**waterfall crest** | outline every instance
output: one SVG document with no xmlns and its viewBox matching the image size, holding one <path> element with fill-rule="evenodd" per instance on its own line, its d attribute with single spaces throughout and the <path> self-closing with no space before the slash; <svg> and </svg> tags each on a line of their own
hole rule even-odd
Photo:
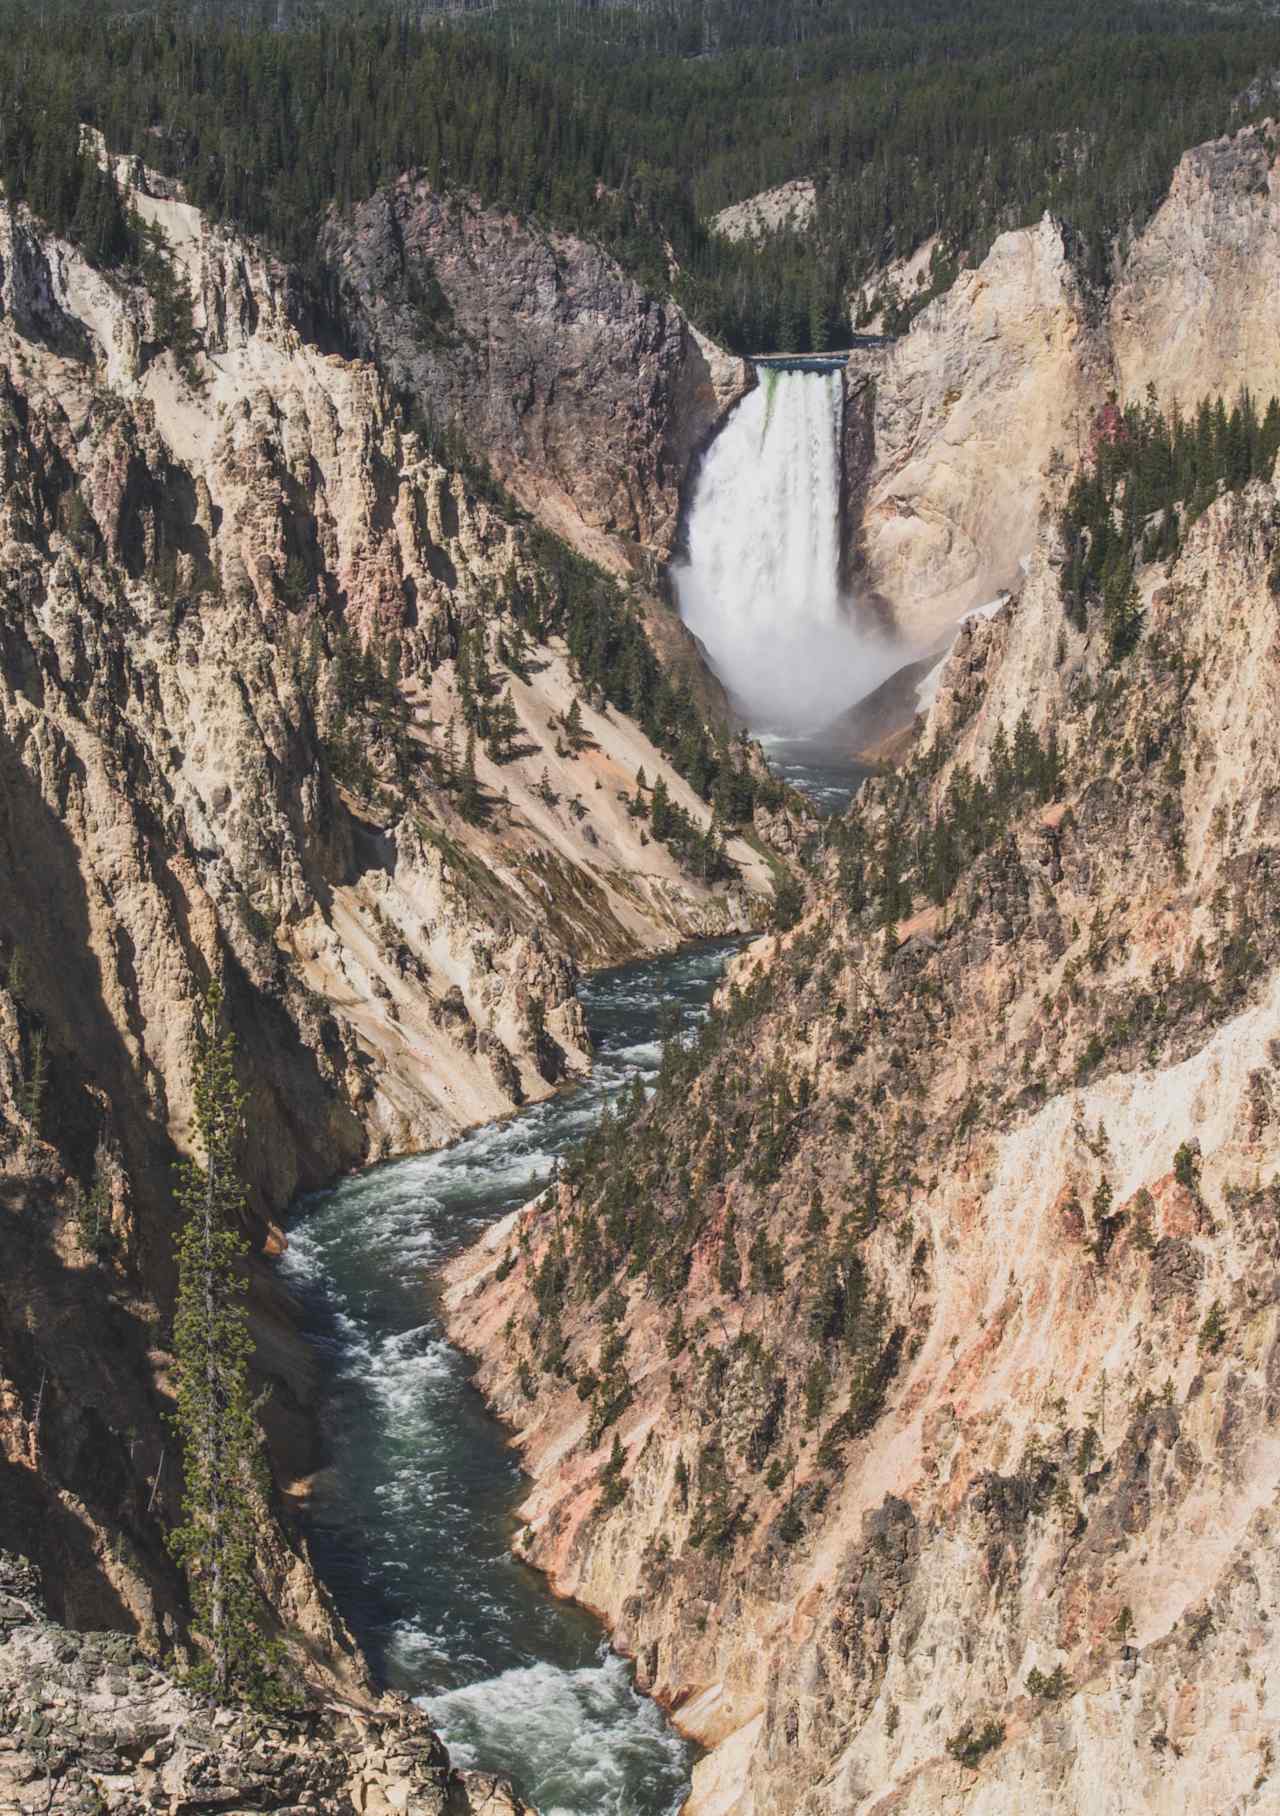
<svg viewBox="0 0 1280 1816">
<path fill-rule="evenodd" d="M 759 385 L 741 401 L 708 450 L 696 482 L 688 524 L 688 560 L 674 571 L 681 616 L 703 644 L 716 671 L 754 730 L 790 734 L 815 731 L 868 691 L 894 666 L 881 641 L 855 628 L 839 589 L 839 506 L 842 385 L 840 373 L 764 370 Z"/>
</svg>

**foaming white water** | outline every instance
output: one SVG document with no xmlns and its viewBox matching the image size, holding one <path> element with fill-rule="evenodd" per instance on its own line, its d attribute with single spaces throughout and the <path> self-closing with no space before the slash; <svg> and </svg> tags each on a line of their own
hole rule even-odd
<svg viewBox="0 0 1280 1816">
<path fill-rule="evenodd" d="M 545 1663 L 515 1669 L 444 1695 L 418 1699 L 446 1742 L 455 1764 L 502 1770 L 507 1761 L 518 1771 L 522 1786 L 544 1816 L 576 1816 L 588 1809 L 596 1816 L 628 1816 L 655 1807 L 646 1792 L 666 1781 L 682 1759 L 682 1745 L 654 1705 L 636 1694 L 623 1661 L 609 1654 L 598 1666 L 569 1670 Z M 682 1795 L 670 1806 L 673 1812 L 681 1807 Z"/>
<path fill-rule="evenodd" d="M 857 629 L 839 589 L 839 506 L 842 375 L 765 370 L 756 389 L 741 401 L 706 453 L 696 484 L 688 525 L 688 561 L 674 572 L 682 617 L 704 645 L 716 670 L 754 729 L 794 732 L 820 728 L 883 680 L 902 659 L 883 639 Z"/>
</svg>

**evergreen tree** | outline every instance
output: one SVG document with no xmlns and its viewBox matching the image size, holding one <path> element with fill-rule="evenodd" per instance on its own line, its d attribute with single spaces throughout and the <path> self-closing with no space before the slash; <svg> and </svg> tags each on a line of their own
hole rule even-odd
<svg viewBox="0 0 1280 1816">
<path fill-rule="evenodd" d="M 593 745 L 594 741 L 583 723 L 580 702 L 575 696 L 563 721 L 563 725 L 566 741 L 571 752 L 576 755 Z"/>
<path fill-rule="evenodd" d="M 659 774 L 654 784 L 650 802 L 650 820 L 654 837 L 663 842 L 670 834 L 673 815 L 673 810 L 664 778 Z"/>
<path fill-rule="evenodd" d="M 21 1093 L 22 1110 L 28 1126 L 24 1146 L 29 1151 L 40 1137 L 47 1080 L 46 1038 L 43 1028 L 36 1028 L 30 1039 L 29 1055 Z"/>
<path fill-rule="evenodd" d="M 1143 613 L 1131 562 L 1123 557 L 1113 565 L 1104 582 L 1103 611 L 1109 653 L 1112 661 L 1120 661 L 1134 648 L 1140 635 Z"/>
<path fill-rule="evenodd" d="M 718 1282 L 721 1292 L 728 1297 L 737 1298 L 741 1283 L 741 1264 L 737 1245 L 735 1217 L 733 1211 L 729 1210 L 726 1215 L 718 1271 Z"/>
<path fill-rule="evenodd" d="M 219 1701 L 269 1701 L 278 1695 L 275 1650 L 263 1633 L 254 1562 L 262 1490 L 256 1412 L 247 1377 L 251 1345 L 240 1270 L 247 1247 L 237 1227 L 244 1213 L 244 1188 L 238 1165 L 246 1101 L 235 1074 L 235 1037 L 222 1026 L 222 992 L 215 982 L 205 993 L 197 1042 L 194 1091 L 196 1141 L 202 1155 L 182 1165 L 176 1197 L 185 1219 L 177 1244 L 178 1292 L 173 1334 L 177 1396 L 173 1420 L 181 1448 L 184 1476 L 183 1521 L 170 1535 L 170 1548 L 186 1573 L 197 1631 L 209 1654 L 198 1675 Z"/>
<path fill-rule="evenodd" d="M 473 824 L 479 824 L 485 817 L 485 799 L 477 778 L 475 756 L 475 730 L 471 727 L 468 731 L 463 761 L 458 784 L 458 808 L 464 819 Z"/>
</svg>

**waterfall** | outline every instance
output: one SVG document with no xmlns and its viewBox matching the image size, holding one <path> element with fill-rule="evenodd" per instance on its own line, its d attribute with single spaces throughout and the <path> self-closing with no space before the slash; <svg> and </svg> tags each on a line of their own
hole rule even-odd
<svg viewBox="0 0 1280 1816">
<path fill-rule="evenodd" d="M 674 571 L 681 615 L 704 646 L 714 668 L 753 730 L 793 734 L 816 731 L 876 685 L 895 664 L 880 640 L 856 629 L 839 588 L 839 510 L 842 383 L 840 372 L 799 372 L 765 368 L 759 385 L 741 401 L 711 445 L 698 474 L 688 522 L 688 560 Z"/>
</svg>

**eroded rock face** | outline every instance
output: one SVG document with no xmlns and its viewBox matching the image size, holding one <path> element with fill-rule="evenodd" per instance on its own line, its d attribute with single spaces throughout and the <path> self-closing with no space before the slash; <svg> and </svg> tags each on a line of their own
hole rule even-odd
<svg viewBox="0 0 1280 1816">
<path fill-rule="evenodd" d="M 696 1767 L 692 1816 L 841 1816 L 870 1811 L 1120 1812 L 1272 1808 L 1280 1502 L 1280 1351 L 1277 884 L 1280 879 L 1280 627 L 1271 577 L 1280 543 L 1277 487 L 1258 484 L 1209 508 L 1171 569 L 1144 569 L 1145 637 L 1123 665 L 1065 619 L 1053 536 L 1037 547 L 1020 597 L 956 641 L 908 781 L 870 784 L 817 903 L 799 929 L 744 953 L 704 1053 L 617 1152 L 492 1233 L 453 1270 L 452 1319 L 533 1472 L 524 1542 L 558 1587 L 606 1611 L 646 1682 L 711 1751 Z M 923 820 L 944 811 L 959 765 L 986 779 L 1033 730 L 1065 755 L 1056 799 L 1016 810 L 939 910 L 918 900 L 890 937 L 855 910 L 903 794 Z M 540 1370 L 532 1403 L 520 1389 L 520 1360 Z"/>
<path fill-rule="evenodd" d="M 874 461 L 856 464 L 846 498 L 850 577 L 857 594 L 887 603 L 906 642 L 921 650 L 962 614 L 1008 588 L 1035 542 L 1039 517 L 1060 473 L 1078 460 L 1094 413 L 1114 390 L 1121 404 L 1142 400 L 1152 384 L 1163 407 L 1191 408 L 1205 395 L 1233 399 L 1243 385 L 1263 402 L 1280 389 L 1280 207 L 1273 127 L 1265 124 L 1187 152 L 1174 174 L 1167 198 L 1129 251 L 1108 299 L 1092 294 L 1080 275 L 1067 232 L 1053 219 L 999 237 L 985 261 L 919 314 L 907 335 L 888 350 L 854 355 L 850 391 L 863 410 L 868 380 L 874 385 Z"/>
<path fill-rule="evenodd" d="M 1108 327 L 1124 399 L 1137 398 L 1153 383 L 1162 404 L 1192 410 L 1205 395 L 1234 397 L 1245 387 L 1264 403 L 1280 386 L 1280 309 L 1275 275 L 1280 271 L 1280 182 L 1275 159 L 1275 127 L 1269 123 L 1189 151 L 1175 171 L 1167 198 L 1130 253 L 1109 305 Z"/>
<path fill-rule="evenodd" d="M 681 489 L 690 459 L 724 414 L 755 380 L 747 362 L 726 355 L 693 329 L 677 306 L 650 298 L 598 247 L 561 232 L 542 232 L 501 212 L 436 194 L 425 181 L 407 177 L 329 225 L 325 251 L 340 274 L 345 310 L 356 341 L 441 429 L 455 425 L 525 505 L 587 554 L 613 568 L 647 570 L 669 553 L 676 533 Z"/>
<path fill-rule="evenodd" d="M 321 1811 L 340 1816 L 521 1816 L 526 1809 L 506 1784 L 487 1775 L 455 1772 L 439 1739 L 412 1705 L 392 1698 L 365 1705 L 336 1701 L 295 1716 L 267 1716 L 215 1708 L 186 1689 L 120 1632 L 72 1632 L 48 1618 L 41 1603 L 38 1575 L 21 1560 L 0 1552 L 0 1807 L 17 1812 L 58 1811 L 61 1816 L 127 1816 L 200 1810 L 281 1812 Z"/>
<path fill-rule="evenodd" d="M 850 539 L 859 552 L 854 580 L 887 603 L 891 618 L 908 645 L 924 649 L 944 626 L 1009 586 L 1037 533 L 1045 468 L 1074 448 L 1109 380 L 1108 345 L 1089 317 L 1089 303 L 1063 229 L 1047 216 L 1035 227 L 1001 235 L 978 270 L 962 272 L 950 291 L 926 308 L 894 347 L 853 355 L 854 385 L 874 385 L 873 466 L 846 506 Z"/>
<path fill-rule="evenodd" d="M 330 354 L 306 329 L 290 275 L 133 165 L 121 169 L 134 207 L 162 232 L 191 312 L 184 346 L 158 338 L 156 300 L 121 276 L 104 276 L 18 213 L 0 210 L 0 798 L 0 1209 L 10 1267 L 0 1294 L 0 1441 L 7 1464 L 0 1541 L 36 1543 L 67 1618 L 119 1619 L 158 1639 L 182 1604 L 161 1537 L 175 1519 L 178 1482 L 165 1425 L 165 1308 L 172 1288 L 173 1164 L 189 1142 L 197 998 L 209 976 L 221 977 L 249 1104 L 246 1151 L 255 1250 L 279 1252 L 278 1217 L 292 1196 L 363 1160 L 428 1145 L 549 1091 L 588 1060 L 574 984 L 578 968 L 754 922 L 767 880 L 760 858 L 743 844 L 740 880 L 709 890 L 629 813 L 641 768 L 705 827 L 711 814 L 626 715 L 581 702 L 583 736 L 570 747 L 562 727 L 578 691 L 564 642 L 523 637 L 511 668 L 512 602 L 549 588 L 528 529 L 423 445 L 373 364 Z M 315 1468 L 305 1425 L 306 1370 L 264 1274 L 254 1288 L 260 1359 L 277 1384 L 265 1415 L 285 1477 Z M 342 1677 L 360 1674 L 305 1565 L 276 1534 L 268 1562 L 273 1592 L 308 1650 Z M 511 706 L 507 749 L 468 743 L 462 710 L 482 668 Z M 109 1200 L 102 1262 L 81 1237 L 75 1206 L 98 1179 Z M 459 810 L 464 770 L 488 806 Z"/>
<path fill-rule="evenodd" d="M 947 295 L 923 310 L 906 336 L 882 354 L 856 354 L 859 365 L 871 367 L 875 388 L 874 463 L 861 512 L 863 563 L 868 587 L 889 600 L 895 623 L 908 644 L 925 646 L 941 626 L 1008 586 L 1036 534 L 1042 472 L 1052 455 L 1073 445 L 1072 423 L 1084 424 L 1109 375 L 1105 341 L 1090 328 L 1086 298 L 1061 227 L 1048 217 L 1032 229 L 1001 235 L 980 268 L 961 274 Z"/>
</svg>

